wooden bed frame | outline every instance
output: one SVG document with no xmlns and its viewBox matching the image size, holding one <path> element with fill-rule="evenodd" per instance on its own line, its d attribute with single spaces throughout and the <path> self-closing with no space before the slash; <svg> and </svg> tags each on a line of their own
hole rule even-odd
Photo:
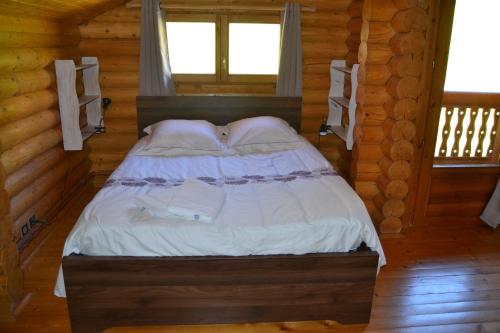
<svg viewBox="0 0 500 333">
<path fill-rule="evenodd" d="M 280 255 L 228 257 L 107 257 L 74 255 L 64 256 L 62 262 L 71 324 L 73 333 L 96 333 L 111 327 L 145 325 L 212 324 L 324 320 L 334 320 L 344 324 L 365 323 L 369 321 L 378 262 L 378 253 L 361 247 L 356 252 L 297 255 Z M 242 118 L 263 115 L 271 115 L 283 118 L 300 132 L 301 98 L 275 97 L 210 96 L 179 96 L 175 97 L 137 97 L 139 134 L 148 125 L 164 119 L 205 119 L 219 125 Z"/>
</svg>

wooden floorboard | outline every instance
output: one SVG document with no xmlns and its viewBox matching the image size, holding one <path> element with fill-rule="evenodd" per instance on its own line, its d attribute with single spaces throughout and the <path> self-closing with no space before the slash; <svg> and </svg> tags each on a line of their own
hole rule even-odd
<svg viewBox="0 0 500 333">
<path fill-rule="evenodd" d="M 449 226 L 412 228 L 405 237 L 382 239 L 389 264 L 381 270 L 377 282 L 370 325 L 342 325 L 329 321 L 297 323 L 279 323 L 259 324 L 118 328 L 108 329 L 107 333 L 324 333 L 393 333 L 397 332 L 412 333 L 482 333 L 481 324 L 498 325 L 490 332 L 500 332 L 500 230 L 493 230 L 479 223 L 460 225 L 451 220 Z M 89 184 L 80 195 L 66 206 L 53 223 L 57 224 L 47 241 L 25 269 L 25 289 L 32 293 L 32 299 L 20 313 L 16 322 L 0 324 L 0 333 L 38 332 L 65 333 L 70 332 L 65 300 L 51 295 L 60 261 L 64 240 L 84 207 L 97 191 Z"/>
</svg>

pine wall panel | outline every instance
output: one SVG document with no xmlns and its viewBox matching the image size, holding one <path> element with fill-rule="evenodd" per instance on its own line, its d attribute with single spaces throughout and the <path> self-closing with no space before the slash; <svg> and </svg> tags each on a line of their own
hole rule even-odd
<svg viewBox="0 0 500 333">
<path fill-rule="evenodd" d="M 136 129 L 135 98 L 137 94 L 140 38 L 140 8 L 131 9 L 120 6 L 97 17 L 85 24 L 80 25 L 81 41 L 79 45 L 80 52 L 84 55 L 99 57 L 101 68 L 101 84 L 103 88 L 103 95 L 113 100 L 105 118 L 106 127 L 110 130 L 104 135 L 90 139 L 92 167 L 92 171 L 106 173 L 115 169 L 123 159 L 126 153 L 136 141 L 137 136 Z M 329 65 L 332 59 L 344 59 L 348 52 L 346 41 L 349 35 L 347 25 L 351 18 L 348 11 L 351 0 L 303 0 L 302 5 L 316 8 L 316 13 L 302 12 L 304 94 L 303 99 L 303 134 L 317 145 L 319 125 L 328 115 L 328 107 L 327 98 L 330 84 Z M 231 85 L 199 83 L 177 83 L 178 94 L 206 93 L 227 94 L 225 93 L 268 95 L 274 94 L 275 88 L 274 84 L 235 84 Z M 281 1 L 268 0 L 250 1 L 225 1 L 196 0 L 188 3 L 208 4 L 212 3 L 225 4 L 274 4 Z"/>
<path fill-rule="evenodd" d="M 55 59 L 76 59 L 77 51 L 80 35 L 77 25 L 33 18 L 20 18 L 12 16 L 0 16 L 0 180 L 1 184 L 0 201 L 0 313 L 8 316 L 22 296 L 22 273 L 20 267 L 22 261 L 27 257 L 40 241 L 43 229 L 41 224 L 32 225 L 27 236 L 22 239 L 22 228 L 33 214 L 39 220 L 48 220 L 57 212 L 64 200 L 81 181 L 88 176 L 90 168 L 89 150 L 67 154 L 63 149 L 55 74 L 53 63 Z"/>
</svg>

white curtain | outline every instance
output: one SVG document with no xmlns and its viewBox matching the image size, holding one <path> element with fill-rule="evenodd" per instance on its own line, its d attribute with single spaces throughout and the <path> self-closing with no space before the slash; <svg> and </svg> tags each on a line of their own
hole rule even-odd
<svg viewBox="0 0 500 333">
<path fill-rule="evenodd" d="M 299 3 L 286 3 L 285 7 L 285 11 L 282 17 L 282 28 L 281 49 L 279 70 L 276 91 L 276 96 L 284 96 L 297 97 L 302 96 L 302 54 L 301 31 L 301 8 Z"/>
<path fill-rule="evenodd" d="M 496 189 L 481 216 L 481 219 L 486 223 L 495 229 L 500 223 L 500 179 L 497 184 Z"/>
<path fill-rule="evenodd" d="M 160 7 L 160 0 L 142 0 L 141 19 L 141 38 L 140 61 L 139 95 L 144 96 L 167 96 L 176 94 L 170 66 L 167 39 L 165 15 L 163 11 Z"/>
</svg>

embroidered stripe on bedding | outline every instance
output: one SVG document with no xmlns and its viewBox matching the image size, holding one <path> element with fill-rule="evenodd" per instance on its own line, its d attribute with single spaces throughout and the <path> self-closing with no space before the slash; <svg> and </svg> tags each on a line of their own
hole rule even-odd
<svg viewBox="0 0 500 333">
<path fill-rule="evenodd" d="M 261 184 L 284 182 L 289 182 L 304 179 L 318 179 L 327 176 L 338 176 L 337 172 L 334 169 L 327 168 L 310 171 L 305 171 L 303 170 L 291 172 L 287 174 L 267 175 L 247 175 L 239 177 L 231 177 L 217 178 L 204 176 L 195 178 L 208 184 L 216 186 L 230 185 Z M 121 178 L 109 178 L 102 187 L 114 187 L 118 186 L 137 187 L 149 186 L 158 187 L 166 187 L 166 188 L 178 186 L 184 183 L 185 179 L 167 179 L 160 177 L 148 177 L 142 178 L 125 177 Z"/>
</svg>

